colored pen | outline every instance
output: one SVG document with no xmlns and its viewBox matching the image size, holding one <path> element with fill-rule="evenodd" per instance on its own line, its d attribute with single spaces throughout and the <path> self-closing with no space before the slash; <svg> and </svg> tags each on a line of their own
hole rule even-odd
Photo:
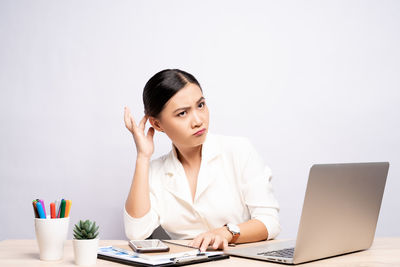
<svg viewBox="0 0 400 267">
<path fill-rule="evenodd" d="M 62 198 L 61 207 L 60 218 L 64 218 L 65 216 L 66 201 L 63 199 Z"/>
<path fill-rule="evenodd" d="M 43 219 L 47 219 L 46 218 L 41 202 L 37 201 L 39 202 L 36 202 L 36 206 L 39 214 L 39 217 Z"/>
<path fill-rule="evenodd" d="M 43 200 L 39 200 L 40 204 L 41 203 L 43 210 L 45 218 L 46 218 L 46 214 L 45 205 Z"/>
<path fill-rule="evenodd" d="M 65 217 L 69 217 L 70 209 L 71 209 L 72 201 L 70 200 L 65 201 L 67 202 L 66 205 L 66 212 Z"/>
<path fill-rule="evenodd" d="M 50 205 L 50 207 L 51 219 L 55 219 L 56 217 L 56 213 L 55 204 L 53 201 Z"/>
<path fill-rule="evenodd" d="M 34 201 L 36 200 L 32 201 L 33 208 L 34 210 L 35 218 L 39 218 L 39 216 L 36 206 L 36 201 Z"/>
<path fill-rule="evenodd" d="M 56 218 L 59 218 L 60 216 L 61 200 L 56 200 Z"/>
</svg>

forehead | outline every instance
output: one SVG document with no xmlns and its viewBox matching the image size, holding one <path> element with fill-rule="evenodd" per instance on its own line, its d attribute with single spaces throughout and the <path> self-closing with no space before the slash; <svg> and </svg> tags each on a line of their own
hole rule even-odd
<svg viewBox="0 0 400 267">
<path fill-rule="evenodd" d="M 185 87 L 180 90 L 166 103 L 165 110 L 168 110 L 173 111 L 179 108 L 192 106 L 193 104 L 197 103 L 197 102 L 203 95 L 200 88 L 196 85 L 191 83 L 188 83 Z"/>
</svg>

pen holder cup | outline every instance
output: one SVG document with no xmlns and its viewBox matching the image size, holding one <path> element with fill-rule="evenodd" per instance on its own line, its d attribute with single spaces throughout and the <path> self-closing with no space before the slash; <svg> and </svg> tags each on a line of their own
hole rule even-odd
<svg viewBox="0 0 400 267">
<path fill-rule="evenodd" d="M 64 244 L 67 238 L 68 229 L 69 225 L 69 217 L 65 218 L 49 219 L 43 219 L 35 218 L 35 228 L 36 238 L 39 248 L 40 256 L 40 260 L 49 261 L 54 261 L 62 259 L 64 250 Z"/>
</svg>

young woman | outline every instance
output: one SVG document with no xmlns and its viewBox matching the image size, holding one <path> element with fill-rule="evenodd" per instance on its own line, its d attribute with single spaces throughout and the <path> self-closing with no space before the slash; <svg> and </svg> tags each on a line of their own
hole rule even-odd
<svg viewBox="0 0 400 267">
<path fill-rule="evenodd" d="M 129 194 L 125 203 L 124 218 L 126 235 L 130 239 L 146 239 L 160 224 L 172 239 L 194 239 L 188 244 L 199 248 L 204 252 L 209 245 L 223 250 L 229 243 L 252 242 L 274 238 L 280 231 L 278 212 L 279 208 L 278 203 L 274 196 L 271 184 L 271 172 L 247 139 L 209 134 L 209 111 L 199 82 L 189 73 L 176 69 L 168 69 L 155 74 L 146 84 L 143 93 L 145 115 L 137 125 L 129 110 L 125 107 L 124 119 L 126 127 L 133 135 L 137 151 L 136 166 Z M 170 153 L 152 161 L 151 157 L 154 150 L 153 138 L 155 130 L 166 134 L 172 142 L 172 149 Z M 145 125 L 148 120 L 151 126 L 145 134 Z"/>
</svg>

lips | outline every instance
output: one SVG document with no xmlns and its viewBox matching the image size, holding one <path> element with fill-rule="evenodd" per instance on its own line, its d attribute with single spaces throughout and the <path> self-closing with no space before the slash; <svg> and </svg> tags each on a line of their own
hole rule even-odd
<svg viewBox="0 0 400 267">
<path fill-rule="evenodd" d="M 194 134 L 195 136 L 199 136 L 205 133 L 206 129 L 204 128 L 200 130 Z"/>
</svg>

